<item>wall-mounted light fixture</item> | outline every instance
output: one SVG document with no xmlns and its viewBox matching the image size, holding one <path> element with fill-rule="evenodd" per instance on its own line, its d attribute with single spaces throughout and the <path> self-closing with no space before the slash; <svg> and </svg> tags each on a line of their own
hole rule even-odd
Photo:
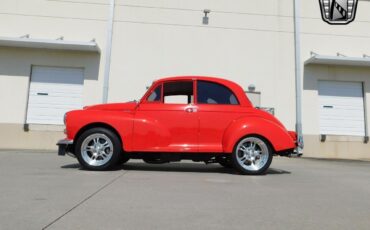
<svg viewBox="0 0 370 230">
<path fill-rule="evenodd" d="M 209 23 L 209 21 L 208 14 L 212 11 L 208 9 L 204 9 L 203 12 L 204 12 L 203 23 L 204 25 L 208 25 Z"/>
</svg>

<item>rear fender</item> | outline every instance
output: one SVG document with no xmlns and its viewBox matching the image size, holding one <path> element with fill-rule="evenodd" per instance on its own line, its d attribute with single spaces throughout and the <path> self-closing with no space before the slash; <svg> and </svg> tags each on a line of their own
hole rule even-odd
<svg viewBox="0 0 370 230">
<path fill-rule="evenodd" d="M 295 148 L 295 144 L 293 139 L 285 128 L 269 120 L 258 117 L 246 117 L 233 121 L 225 131 L 223 138 L 223 146 L 224 152 L 232 152 L 235 145 L 242 137 L 249 135 L 258 135 L 263 137 L 268 140 L 271 144 L 275 152 L 291 149 Z"/>
</svg>

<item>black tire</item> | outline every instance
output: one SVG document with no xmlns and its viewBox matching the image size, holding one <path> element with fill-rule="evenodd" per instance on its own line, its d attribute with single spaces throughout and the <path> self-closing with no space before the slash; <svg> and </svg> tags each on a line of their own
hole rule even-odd
<svg viewBox="0 0 370 230">
<path fill-rule="evenodd" d="M 234 147 L 232 155 L 232 162 L 235 168 L 240 174 L 247 175 L 260 175 L 265 174 L 270 165 L 272 161 L 273 155 L 273 150 L 268 141 L 261 137 L 257 136 L 246 136 L 239 140 Z M 254 142 L 257 147 L 253 150 L 248 149 L 252 152 L 247 153 L 246 154 L 247 150 L 243 151 L 238 148 L 245 144 L 246 144 Z M 261 159 L 260 164 L 253 169 L 250 168 L 254 166 L 252 162 L 256 163 L 256 159 Z M 251 145 L 246 147 L 246 149 L 252 147 L 252 143 Z M 261 151 L 261 154 L 257 154 L 256 151 Z M 244 158 L 246 159 L 244 164 L 242 163 Z M 251 158 L 247 158 L 248 154 L 249 154 Z"/>
<path fill-rule="evenodd" d="M 76 142 L 75 149 L 75 154 L 81 166 L 86 169 L 91 170 L 98 170 L 98 171 L 111 169 L 112 167 L 116 166 L 121 158 L 122 154 L 122 147 L 121 142 L 117 135 L 109 129 L 99 127 L 97 128 L 92 128 L 85 131 L 80 135 Z M 90 140 L 94 135 L 101 136 L 101 140 L 109 139 L 110 143 L 114 150 L 108 149 L 109 153 L 106 155 L 109 155 L 109 159 L 101 165 L 94 165 L 93 163 L 89 164 L 86 159 L 86 158 L 93 154 L 89 152 L 85 153 L 81 148 L 83 144 L 93 143 L 94 139 Z M 104 151 L 107 149 L 105 147 Z M 99 159 L 99 156 L 96 158 Z"/>
<path fill-rule="evenodd" d="M 225 156 L 221 157 L 217 157 L 216 160 L 220 165 L 226 168 L 234 168 L 231 157 L 228 157 Z"/>
</svg>

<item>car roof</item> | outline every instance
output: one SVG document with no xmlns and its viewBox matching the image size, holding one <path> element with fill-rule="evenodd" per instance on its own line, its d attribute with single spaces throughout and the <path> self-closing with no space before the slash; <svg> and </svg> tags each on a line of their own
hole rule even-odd
<svg viewBox="0 0 370 230">
<path fill-rule="evenodd" d="M 173 76 L 171 77 L 166 77 L 155 80 L 154 84 L 155 83 L 171 81 L 188 80 L 197 80 L 208 81 L 218 83 L 227 87 L 235 93 L 241 105 L 246 106 L 252 106 L 244 91 L 241 86 L 234 82 L 223 78 L 206 76 Z"/>
</svg>

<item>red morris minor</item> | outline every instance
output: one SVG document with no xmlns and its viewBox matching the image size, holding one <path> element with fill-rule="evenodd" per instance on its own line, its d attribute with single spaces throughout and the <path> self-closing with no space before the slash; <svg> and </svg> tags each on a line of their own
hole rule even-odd
<svg viewBox="0 0 370 230">
<path fill-rule="evenodd" d="M 59 148 L 58 154 L 63 156 L 67 153 L 76 156 L 82 167 L 92 170 L 104 170 L 132 159 L 142 159 L 148 163 L 163 163 L 185 159 L 210 163 L 218 163 L 225 167 L 232 167 L 243 174 L 262 174 L 267 170 L 271 163 L 273 155 L 279 155 L 286 156 L 292 153 L 296 147 L 296 132 L 288 131 L 273 115 L 253 107 L 242 88 L 236 83 L 223 79 L 209 77 L 185 76 L 165 78 L 155 81 L 139 102 L 117 103 L 88 106 L 81 110 L 71 111 L 65 114 L 66 138 L 58 142 Z"/>
</svg>

